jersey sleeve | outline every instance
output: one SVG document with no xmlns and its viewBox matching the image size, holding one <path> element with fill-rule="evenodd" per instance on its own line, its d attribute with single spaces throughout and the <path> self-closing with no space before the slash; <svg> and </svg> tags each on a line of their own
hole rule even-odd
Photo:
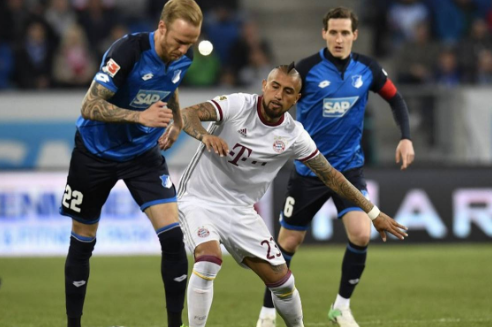
<svg viewBox="0 0 492 327">
<path fill-rule="evenodd" d="M 388 79 L 386 71 L 375 61 L 373 60 L 370 65 L 370 68 L 372 72 L 373 76 L 373 82 L 371 86 L 371 91 L 378 93 L 385 85 Z"/>
<path fill-rule="evenodd" d="M 296 140 L 294 146 L 294 153 L 295 159 L 301 162 L 305 162 L 319 155 L 319 152 L 315 143 L 310 136 L 306 130 L 303 127 L 299 136 Z"/>
<path fill-rule="evenodd" d="M 104 56 L 99 70 L 96 74 L 93 80 L 104 86 L 113 92 L 115 92 L 123 85 L 138 59 L 138 47 L 135 43 L 135 39 L 125 36 L 114 43 L 107 51 Z"/>
<path fill-rule="evenodd" d="M 218 96 L 208 102 L 212 104 L 216 110 L 219 123 L 220 122 L 224 122 L 232 119 L 241 112 L 244 108 L 246 104 L 247 100 L 245 94 L 239 93 L 234 94 Z"/>
</svg>

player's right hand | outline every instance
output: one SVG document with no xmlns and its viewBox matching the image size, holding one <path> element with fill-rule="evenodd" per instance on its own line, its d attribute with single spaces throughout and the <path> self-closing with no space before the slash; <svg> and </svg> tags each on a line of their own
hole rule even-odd
<svg viewBox="0 0 492 327">
<path fill-rule="evenodd" d="M 402 240 L 409 235 L 405 232 L 408 228 L 398 223 L 393 219 L 388 216 L 381 211 L 378 217 L 372 221 L 374 226 L 379 233 L 383 241 L 386 242 L 386 231 L 392 234 L 401 240 Z"/>
<path fill-rule="evenodd" d="M 216 136 L 210 135 L 204 135 L 202 139 L 202 143 L 206 146 L 207 149 L 210 153 L 213 149 L 214 152 L 222 157 L 226 157 L 229 152 L 229 149 L 227 143 L 221 138 Z"/>
<path fill-rule="evenodd" d="M 171 109 L 167 108 L 166 102 L 158 101 L 150 106 L 149 108 L 140 113 L 139 119 L 139 123 L 145 126 L 150 127 L 163 127 L 163 128 L 167 127 L 170 122 L 173 118 L 173 114 Z"/>
</svg>

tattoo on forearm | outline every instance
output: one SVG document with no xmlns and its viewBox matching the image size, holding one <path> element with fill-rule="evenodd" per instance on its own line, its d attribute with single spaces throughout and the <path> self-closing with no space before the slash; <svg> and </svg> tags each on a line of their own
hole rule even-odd
<svg viewBox="0 0 492 327">
<path fill-rule="evenodd" d="M 208 134 L 201 124 L 201 121 L 217 121 L 217 115 L 213 106 L 209 103 L 203 103 L 188 107 L 182 110 L 183 129 L 186 133 L 200 141 L 203 139 L 203 136 Z"/>
<path fill-rule="evenodd" d="M 92 82 L 90 87 L 84 98 L 82 106 L 82 114 L 83 116 L 92 120 L 107 122 L 121 122 L 119 123 L 127 122 L 138 123 L 140 114 L 141 112 L 120 108 L 108 102 L 108 101 L 115 93 L 98 83 Z"/>
<path fill-rule="evenodd" d="M 177 112 L 180 110 L 179 102 L 177 98 L 176 91 L 170 98 L 167 102 L 167 107 L 173 111 L 174 112 L 172 113 Z"/>
<path fill-rule="evenodd" d="M 367 212 L 372 209 L 372 204 L 363 196 L 361 192 L 346 179 L 340 172 L 333 168 L 323 155 L 319 154 L 319 155 L 305 163 L 326 185 L 343 197 L 352 202 Z"/>
</svg>

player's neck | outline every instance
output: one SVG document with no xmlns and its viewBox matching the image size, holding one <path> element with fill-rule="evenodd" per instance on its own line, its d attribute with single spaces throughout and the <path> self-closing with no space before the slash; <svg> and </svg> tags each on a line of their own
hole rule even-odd
<svg viewBox="0 0 492 327">
<path fill-rule="evenodd" d="M 325 52 L 325 57 L 330 61 L 336 66 L 338 70 L 342 71 L 345 70 L 346 67 L 350 60 L 351 54 L 350 52 L 347 56 L 347 57 L 344 58 L 334 57 L 328 49 L 326 48 Z"/>
</svg>

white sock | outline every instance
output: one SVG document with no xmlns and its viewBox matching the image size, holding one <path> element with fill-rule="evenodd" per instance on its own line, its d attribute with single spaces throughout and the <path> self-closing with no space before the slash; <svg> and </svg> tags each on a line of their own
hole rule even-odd
<svg viewBox="0 0 492 327">
<path fill-rule="evenodd" d="M 204 261 L 199 261 L 194 264 L 192 274 L 189 281 L 187 293 L 188 316 L 190 327 L 201 327 L 205 326 L 213 299 L 213 282 L 220 270 L 222 261 L 215 257 L 207 256 L 207 258 L 200 257 L 196 259 L 198 260 L 202 259 Z"/>
<path fill-rule="evenodd" d="M 303 320 L 303 315 L 301 301 L 299 293 L 295 287 L 294 278 L 290 270 L 284 280 L 274 285 L 267 285 L 271 291 L 273 296 L 273 301 L 276 309 L 285 322 L 288 327 L 304 327 Z"/>
<path fill-rule="evenodd" d="M 338 294 L 334 304 L 333 307 L 339 309 L 349 308 L 350 306 L 350 298 L 348 299 L 342 297 Z"/>
<path fill-rule="evenodd" d="M 275 308 L 263 307 L 261 309 L 259 318 L 263 319 L 269 317 L 275 319 L 276 317 L 276 310 Z"/>
</svg>

